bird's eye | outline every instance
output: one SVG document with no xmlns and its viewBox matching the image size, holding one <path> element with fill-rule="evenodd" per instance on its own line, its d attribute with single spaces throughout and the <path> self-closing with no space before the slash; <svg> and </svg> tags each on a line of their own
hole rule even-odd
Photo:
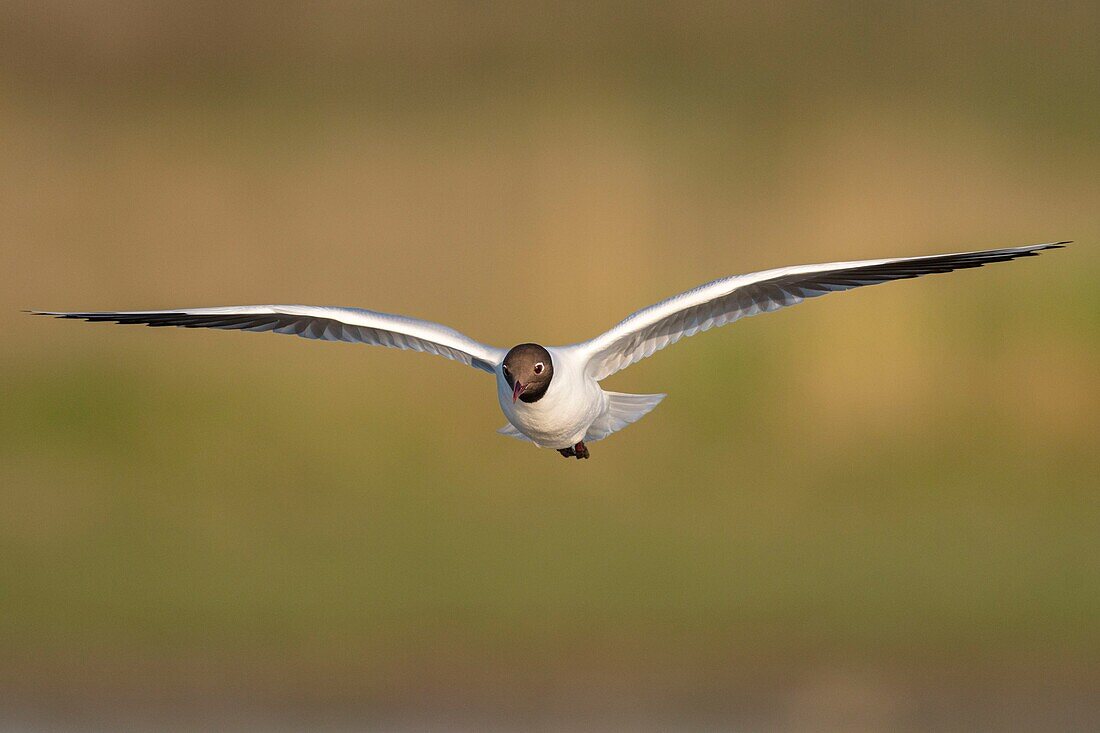
<svg viewBox="0 0 1100 733">
<path fill-rule="evenodd" d="M 534 365 L 534 373 L 537 375 L 541 374 L 544 370 L 544 364 L 541 362 L 539 362 Z"/>
</svg>

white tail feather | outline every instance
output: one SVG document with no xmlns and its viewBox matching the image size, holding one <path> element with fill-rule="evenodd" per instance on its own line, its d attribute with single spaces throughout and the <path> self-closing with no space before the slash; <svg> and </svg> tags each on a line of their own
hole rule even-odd
<svg viewBox="0 0 1100 733">
<path fill-rule="evenodd" d="M 629 394 L 604 391 L 609 400 L 607 410 L 589 427 L 584 439 L 587 442 L 601 440 L 635 422 L 655 408 L 666 396 L 665 394 Z"/>
<path fill-rule="evenodd" d="M 643 395 L 604 391 L 609 400 L 607 410 L 591 424 L 584 437 L 584 442 L 592 442 L 600 440 L 618 431 L 635 422 L 655 408 L 666 396 L 665 394 L 653 394 Z M 500 434 L 517 439 L 527 441 L 531 440 L 511 424 L 507 424 L 496 431 Z"/>
</svg>

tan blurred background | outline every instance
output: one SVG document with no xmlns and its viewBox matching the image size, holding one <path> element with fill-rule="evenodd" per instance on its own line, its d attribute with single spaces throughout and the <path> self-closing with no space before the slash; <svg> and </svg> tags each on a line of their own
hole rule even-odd
<svg viewBox="0 0 1100 733">
<path fill-rule="evenodd" d="M 1100 7 L 1095 3 L 890 4 L 136 3 L 48 1 L 0 4 L 0 726 L 21 730 L 96 728 L 474 730 L 1082 730 L 1100 725 L 1100 254 Z M 351 305 L 438 319 L 492 344 L 567 343 L 594 335 L 636 308 L 721 275 L 801 262 L 933 253 L 1074 238 L 1078 244 L 1034 259 L 831 297 L 686 341 L 608 381 L 611 390 L 671 393 L 656 412 L 575 463 L 493 433 L 503 422 L 486 375 L 425 356 L 259 335 L 111 327 L 31 319 L 19 309 L 129 309 L 276 302 Z"/>
</svg>

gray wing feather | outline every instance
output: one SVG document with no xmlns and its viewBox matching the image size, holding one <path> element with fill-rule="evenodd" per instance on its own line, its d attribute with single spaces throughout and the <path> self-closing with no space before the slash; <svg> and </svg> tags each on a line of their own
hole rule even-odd
<svg viewBox="0 0 1100 733">
<path fill-rule="evenodd" d="M 831 263 L 783 268 L 719 279 L 636 312 L 599 337 L 575 346 L 588 354 L 588 374 L 600 380 L 686 337 L 751 316 L 799 303 L 806 299 L 863 286 L 970 268 L 1035 255 L 1044 250 L 1060 247 L 1070 242 L 1056 242 L 1026 246 L 933 256 Z"/>
<path fill-rule="evenodd" d="M 455 330 L 432 322 L 362 309 L 295 305 L 262 305 L 151 311 L 91 312 L 54 312 L 32 311 L 36 314 L 90 321 L 145 325 L 155 327 L 211 328 L 297 335 L 309 339 L 368 344 L 435 354 L 493 374 L 503 355 L 502 350 L 475 341 Z"/>
</svg>

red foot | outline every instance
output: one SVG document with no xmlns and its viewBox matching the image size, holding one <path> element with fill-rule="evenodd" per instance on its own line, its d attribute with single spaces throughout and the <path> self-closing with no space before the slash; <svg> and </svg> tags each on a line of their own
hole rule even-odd
<svg viewBox="0 0 1100 733">
<path fill-rule="evenodd" d="M 582 441 L 578 443 L 572 448 L 558 450 L 564 457 L 574 457 L 578 459 L 587 459 L 591 456 L 589 450 Z"/>
</svg>

